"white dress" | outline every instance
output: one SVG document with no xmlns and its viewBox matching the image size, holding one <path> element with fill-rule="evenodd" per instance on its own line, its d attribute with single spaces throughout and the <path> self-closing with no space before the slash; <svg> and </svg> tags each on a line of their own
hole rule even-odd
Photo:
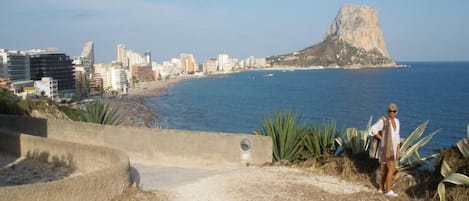
<svg viewBox="0 0 469 201">
<path fill-rule="evenodd" d="M 395 160 L 397 156 L 397 148 L 400 142 L 400 123 L 398 119 L 394 118 L 396 124 L 396 128 L 392 127 L 391 123 L 388 119 L 388 124 L 389 124 L 392 137 L 392 142 Z M 379 131 L 382 131 L 382 139 L 385 139 L 385 135 L 387 135 L 386 131 L 382 129 L 384 129 L 384 122 L 383 118 L 380 118 L 370 129 L 370 133 L 369 135 L 373 136 L 379 133 Z M 381 157 L 382 146 L 380 142 L 380 146 L 378 148 L 378 156 Z M 378 159 L 381 161 L 381 158 Z M 388 118 L 390 117 L 385 117 Z"/>
</svg>

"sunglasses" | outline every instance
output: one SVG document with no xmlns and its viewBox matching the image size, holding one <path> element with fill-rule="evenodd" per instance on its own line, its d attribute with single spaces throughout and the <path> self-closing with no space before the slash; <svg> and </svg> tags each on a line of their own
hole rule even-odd
<svg viewBox="0 0 469 201">
<path fill-rule="evenodd" d="M 391 112 L 396 113 L 398 111 L 396 110 L 390 110 L 387 112 Z"/>
</svg>

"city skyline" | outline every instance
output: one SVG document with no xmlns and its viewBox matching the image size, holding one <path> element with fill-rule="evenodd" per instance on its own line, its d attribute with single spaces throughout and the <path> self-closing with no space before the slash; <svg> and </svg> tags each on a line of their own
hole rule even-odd
<svg viewBox="0 0 469 201">
<path fill-rule="evenodd" d="M 153 60 L 161 62 L 177 56 L 181 53 L 190 53 L 201 63 L 224 52 L 235 57 L 243 59 L 249 56 L 264 57 L 288 53 L 308 47 L 323 41 L 326 30 L 343 4 L 348 3 L 371 6 L 377 10 L 386 45 L 392 59 L 399 61 L 448 61 L 469 60 L 466 48 L 469 44 L 469 17 L 466 11 L 469 6 L 469 2 L 461 0 L 439 1 L 374 1 L 370 0 L 340 1 L 267 1 L 263 0 L 255 1 L 184 1 L 180 0 L 170 1 L 134 0 L 112 1 L 108 0 L 98 1 L 85 0 L 81 1 L 71 1 L 45 0 L 40 2 L 27 0 L 3 2 L 0 18 L 0 42 L 1 48 L 16 50 L 56 48 L 72 56 L 79 56 L 85 42 L 92 40 L 95 44 L 95 63 L 108 63 L 117 59 L 116 44 L 125 44 L 128 48 L 140 53 L 151 52 Z"/>
</svg>

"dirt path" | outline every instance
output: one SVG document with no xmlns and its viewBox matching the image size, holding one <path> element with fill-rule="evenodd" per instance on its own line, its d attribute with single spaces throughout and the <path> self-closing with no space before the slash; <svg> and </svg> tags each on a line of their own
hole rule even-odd
<svg viewBox="0 0 469 201">
<path fill-rule="evenodd" d="M 295 200 L 295 201 L 310 200 L 389 200 L 381 194 L 360 184 L 347 182 L 331 176 L 321 175 L 317 172 L 294 168 L 279 166 L 270 166 L 268 167 L 251 167 L 234 170 L 226 173 L 213 175 L 188 184 L 155 191 L 145 191 L 131 190 L 118 199 L 119 201 L 128 200 L 146 200 L 197 201 L 216 201 L 220 200 L 227 201 L 264 200 L 274 201 Z"/>
</svg>

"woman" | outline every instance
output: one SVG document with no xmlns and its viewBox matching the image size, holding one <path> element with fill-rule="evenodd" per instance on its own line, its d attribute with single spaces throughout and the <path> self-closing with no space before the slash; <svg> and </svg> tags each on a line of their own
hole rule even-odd
<svg viewBox="0 0 469 201">
<path fill-rule="evenodd" d="M 397 194 L 391 190 L 392 182 L 392 178 L 395 172 L 395 163 L 399 157 L 400 151 L 400 125 L 399 121 L 396 117 L 398 108 L 396 104 L 390 103 L 387 109 L 388 115 L 383 117 L 371 127 L 371 135 L 380 140 L 380 144 L 378 150 L 379 162 L 384 165 L 384 169 L 381 180 L 380 186 L 380 190 L 385 193 L 386 196 L 397 197 Z"/>
</svg>

